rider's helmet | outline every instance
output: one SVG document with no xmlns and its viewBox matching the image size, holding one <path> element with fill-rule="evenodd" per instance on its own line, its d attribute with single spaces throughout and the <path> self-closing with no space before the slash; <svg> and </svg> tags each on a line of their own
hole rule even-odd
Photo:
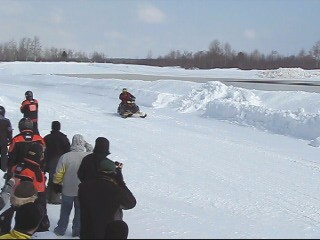
<svg viewBox="0 0 320 240">
<path fill-rule="evenodd" d="M 2 106 L 0 106 L 0 116 L 1 114 L 4 118 L 5 114 L 5 108 Z"/>
<path fill-rule="evenodd" d="M 33 99 L 33 92 L 29 90 L 25 92 L 25 96 L 27 100 L 29 100 Z"/>
<path fill-rule="evenodd" d="M 123 92 L 127 92 L 127 88 L 123 88 L 122 91 Z"/>
<path fill-rule="evenodd" d="M 25 117 L 20 120 L 18 125 L 19 129 L 20 132 L 26 130 L 33 130 L 33 123 L 31 119 L 29 118 L 25 118 Z"/>
</svg>

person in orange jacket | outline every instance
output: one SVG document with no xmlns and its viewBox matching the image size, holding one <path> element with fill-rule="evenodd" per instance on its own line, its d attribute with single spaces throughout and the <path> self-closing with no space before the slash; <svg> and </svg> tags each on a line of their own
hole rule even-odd
<svg viewBox="0 0 320 240">
<path fill-rule="evenodd" d="M 31 181 L 36 189 L 38 193 L 38 197 L 35 202 L 37 204 L 44 214 L 44 216 L 37 231 L 38 232 L 48 231 L 50 226 L 50 222 L 47 213 L 46 185 L 46 177 L 40 166 L 40 162 L 43 155 L 43 148 L 41 144 L 37 143 L 33 143 L 28 150 L 22 162 L 19 163 L 12 168 L 13 175 L 15 182 L 15 186 L 19 185 L 21 181 Z"/>
<path fill-rule="evenodd" d="M 38 100 L 34 99 L 33 96 L 33 92 L 29 90 L 25 92 L 25 97 L 26 99 L 21 103 L 20 110 L 23 115 L 25 118 L 29 118 L 32 120 L 33 124 L 33 129 L 34 133 L 39 134 L 38 125 L 38 111 L 39 105 Z"/>
<path fill-rule="evenodd" d="M 32 143 L 37 142 L 41 144 L 44 150 L 46 145 L 44 139 L 39 135 L 33 132 L 33 123 L 31 119 L 29 118 L 22 118 L 19 122 L 19 127 L 20 133 L 14 137 L 13 138 L 9 146 L 9 148 L 8 153 L 9 157 L 7 165 L 8 170 L 7 171 L 7 175 L 6 180 L 10 180 L 12 171 L 11 170 L 14 165 L 16 165 L 23 160 L 26 154 L 28 149 Z M 43 161 L 42 161 L 41 161 L 41 167 L 43 165 Z M 40 160 L 44 160 L 42 155 L 42 159 Z"/>
</svg>

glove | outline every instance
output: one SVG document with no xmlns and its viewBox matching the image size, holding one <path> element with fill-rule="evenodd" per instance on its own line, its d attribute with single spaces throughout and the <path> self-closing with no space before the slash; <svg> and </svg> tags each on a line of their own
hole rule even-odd
<svg viewBox="0 0 320 240">
<path fill-rule="evenodd" d="M 57 184 L 53 183 L 53 189 L 55 193 L 62 193 L 62 185 L 61 184 Z"/>
<path fill-rule="evenodd" d="M 125 186 L 126 184 L 124 181 L 122 173 L 122 169 L 119 167 L 117 167 L 115 171 L 116 173 L 114 178 L 115 178 L 119 186 Z"/>
</svg>

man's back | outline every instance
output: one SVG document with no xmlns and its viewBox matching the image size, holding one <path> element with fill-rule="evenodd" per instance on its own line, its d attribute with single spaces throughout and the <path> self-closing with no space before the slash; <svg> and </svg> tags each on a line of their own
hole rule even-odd
<svg viewBox="0 0 320 240">
<path fill-rule="evenodd" d="M 45 150 L 45 143 L 43 139 L 40 135 L 36 134 L 35 134 L 30 130 L 24 130 L 13 138 L 11 143 L 9 146 L 9 154 L 8 169 L 11 169 L 11 167 L 22 161 L 26 154 L 30 146 L 34 143 L 38 143 L 42 145 Z"/>
<path fill-rule="evenodd" d="M 120 219 L 115 219 L 116 212 L 120 210 L 120 205 L 127 209 L 135 207 L 136 201 L 129 189 L 125 186 L 121 187 L 113 180 L 108 178 L 98 178 L 82 182 L 79 186 L 79 191 L 78 195 L 81 209 L 80 213 L 82 221 L 81 224 L 81 238 L 102 239 L 105 237 L 105 232 L 106 226 L 115 220 L 122 220 Z"/>
<path fill-rule="evenodd" d="M 2 145 L 6 145 L 7 147 L 8 141 L 12 139 L 12 128 L 10 120 L 0 115 L 0 146 Z"/>
<path fill-rule="evenodd" d="M 59 158 L 64 154 L 70 151 L 70 144 L 69 140 L 66 135 L 59 131 L 52 131 L 52 132 L 44 137 L 44 140 L 46 144 L 45 158 L 46 164 L 46 169 L 54 171 L 58 162 Z"/>
</svg>

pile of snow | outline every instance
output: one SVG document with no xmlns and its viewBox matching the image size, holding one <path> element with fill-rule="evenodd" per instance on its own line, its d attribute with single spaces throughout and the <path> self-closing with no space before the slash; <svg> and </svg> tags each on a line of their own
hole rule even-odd
<svg viewBox="0 0 320 240">
<path fill-rule="evenodd" d="M 227 103 L 234 102 L 234 103 L 247 106 L 252 105 L 261 105 L 260 99 L 252 91 L 231 86 L 229 87 L 224 84 L 220 82 L 209 82 L 202 85 L 197 89 L 192 89 L 191 93 L 188 94 L 182 101 L 182 105 L 179 109 L 180 112 L 192 112 L 200 110 L 206 110 L 209 103 L 216 102 L 220 102 Z"/>
<path fill-rule="evenodd" d="M 320 76 L 320 71 L 314 71 L 306 70 L 299 68 L 278 68 L 280 69 L 272 70 L 267 70 L 259 72 L 257 75 L 262 78 L 281 79 L 306 79 Z"/>
<path fill-rule="evenodd" d="M 259 96 L 252 91 L 245 89 L 225 85 L 220 82 L 210 82 L 202 84 L 198 84 L 199 88 L 193 88 L 190 92 L 180 96 L 174 94 L 164 93 L 160 93 L 153 105 L 159 108 L 163 107 L 173 107 L 182 113 L 198 113 L 202 116 L 231 122 L 240 125 L 254 127 L 261 130 L 302 139 L 310 140 L 320 136 L 320 113 L 307 113 L 303 107 L 296 110 L 280 110 L 270 108 L 264 105 Z"/>
</svg>

